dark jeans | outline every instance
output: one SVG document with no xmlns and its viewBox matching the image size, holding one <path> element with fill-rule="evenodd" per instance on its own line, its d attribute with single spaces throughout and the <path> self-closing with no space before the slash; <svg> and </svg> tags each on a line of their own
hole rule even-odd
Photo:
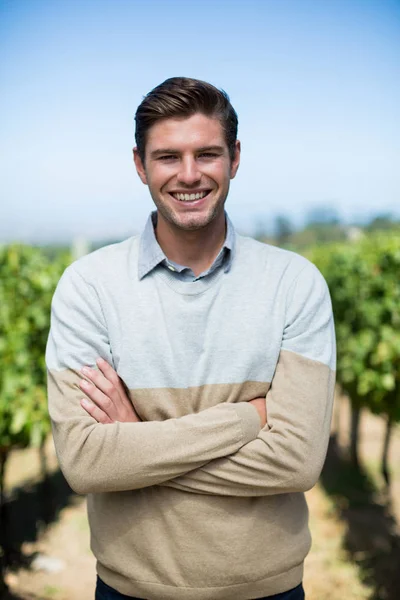
<svg viewBox="0 0 400 600">
<path fill-rule="evenodd" d="M 136 598 L 122 594 L 112 588 L 105 583 L 98 577 L 97 578 L 95 600 L 146 600 Z M 304 600 L 305 598 L 304 592 L 302 584 L 288 591 L 264 598 L 256 599 L 254 600 Z"/>
</svg>

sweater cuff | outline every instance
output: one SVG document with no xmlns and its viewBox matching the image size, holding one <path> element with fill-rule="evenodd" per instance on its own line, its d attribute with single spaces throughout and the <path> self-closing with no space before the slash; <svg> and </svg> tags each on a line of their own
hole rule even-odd
<svg viewBox="0 0 400 600">
<path fill-rule="evenodd" d="M 257 409 L 253 405 L 246 402 L 240 402 L 232 405 L 235 409 L 239 418 L 241 421 L 243 441 L 244 445 L 255 439 L 258 435 L 261 429 L 261 423 L 259 415 Z"/>
</svg>

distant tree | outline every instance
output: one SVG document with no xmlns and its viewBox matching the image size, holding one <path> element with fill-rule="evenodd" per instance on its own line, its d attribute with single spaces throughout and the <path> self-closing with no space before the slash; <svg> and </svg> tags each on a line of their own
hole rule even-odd
<svg viewBox="0 0 400 600">
<path fill-rule="evenodd" d="M 310 245 L 316 245 L 345 240 L 346 232 L 344 225 L 343 225 L 336 209 L 330 206 L 321 205 L 313 208 L 307 213 L 306 222 L 304 229 L 296 233 L 292 238 L 293 244 L 300 249 Z"/>
<path fill-rule="evenodd" d="M 392 230 L 397 227 L 400 227 L 400 221 L 396 221 L 392 214 L 386 213 L 387 214 L 382 214 L 374 216 L 372 219 L 367 225 L 367 230 L 373 232 L 371 231 L 388 230 Z"/>
<path fill-rule="evenodd" d="M 336 209 L 329 205 L 319 205 L 310 209 L 307 214 L 306 219 L 306 226 L 315 225 L 340 225 L 341 221 L 340 217 Z"/>
<path fill-rule="evenodd" d="M 274 239 L 277 245 L 279 246 L 287 244 L 289 242 L 294 230 L 290 220 L 287 216 L 283 215 L 279 215 L 275 217 L 274 226 Z"/>
</svg>

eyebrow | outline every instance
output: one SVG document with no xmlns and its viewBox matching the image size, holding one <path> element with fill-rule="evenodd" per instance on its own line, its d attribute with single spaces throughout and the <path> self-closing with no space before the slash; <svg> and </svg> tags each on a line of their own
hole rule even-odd
<svg viewBox="0 0 400 600">
<path fill-rule="evenodd" d="M 201 147 L 196 149 L 196 153 L 213 152 L 219 152 L 223 153 L 225 147 L 218 145 L 214 145 L 210 146 Z M 158 149 L 151 152 L 150 156 L 153 158 L 166 154 L 181 154 L 177 149 L 168 148 L 163 149 Z"/>
</svg>

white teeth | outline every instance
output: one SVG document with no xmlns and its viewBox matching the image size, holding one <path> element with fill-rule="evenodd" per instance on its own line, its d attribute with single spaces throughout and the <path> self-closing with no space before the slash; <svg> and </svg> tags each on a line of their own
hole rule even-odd
<svg viewBox="0 0 400 600">
<path fill-rule="evenodd" d="M 185 194 L 179 193 L 173 194 L 175 198 L 181 201 L 188 202 L 198 200 L 204 198 L 207 194 L 209 192 L 203 191 L 205 192 L 201 192 L 193 194 Z"/>
</svg>

